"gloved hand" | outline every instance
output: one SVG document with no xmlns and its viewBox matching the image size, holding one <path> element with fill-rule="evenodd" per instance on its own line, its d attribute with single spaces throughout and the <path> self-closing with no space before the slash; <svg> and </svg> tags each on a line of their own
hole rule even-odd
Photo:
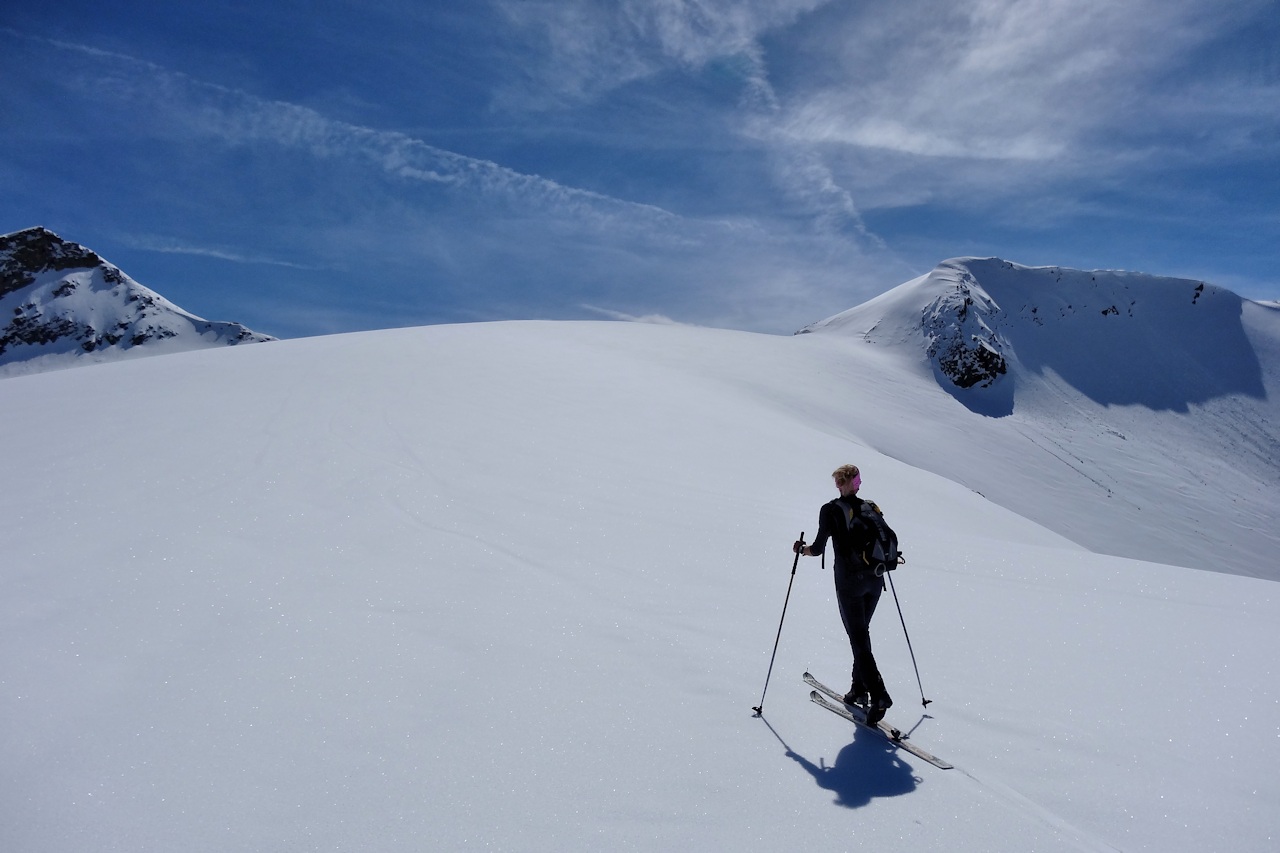
<svg viewBox="0 0 1280 853">
<path fill-rule="evenodd" d="M 805 544 L 802 540 L 798 540 L 793 543 L 793 553 L 799 554 L 804 552 Z"/>
</svg>

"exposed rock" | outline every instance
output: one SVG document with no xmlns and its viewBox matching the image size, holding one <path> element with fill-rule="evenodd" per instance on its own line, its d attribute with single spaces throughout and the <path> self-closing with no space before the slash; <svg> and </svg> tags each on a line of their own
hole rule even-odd
<svg viewBox="0 0 1280 853">
<path fill-rule="evenodd" d="M 43 272 L 71 269 L 89 269 L 105 263 L 97 254 L 78 244 L 62 240 L 59 236 L 42 226 L 0 236 L 0 297 L 27 286 L 34 282 L 36 276 Z"/>
<path fill-rule="evenodd" d="M 1008 371 L 1003 344 L 997 330 L 1002 312 L 999 306 L 966 273 L 967 279 L 960 281 L 953 289 L 938 295 L 923 312 L 921 324 L 926 343 L 926 353 L 949 380 L 960 388 L 988 387 Z"/>
</svg>

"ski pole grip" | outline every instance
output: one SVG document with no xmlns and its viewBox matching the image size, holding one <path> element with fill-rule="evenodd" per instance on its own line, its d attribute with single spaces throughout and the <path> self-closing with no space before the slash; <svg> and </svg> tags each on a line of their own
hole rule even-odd
<svg viewBox="0 0 1280 853">
<path fill-rule="evenodd" d="M 804 548 L 804 532 L 802 531 L 798 540 L 800 547 L 795 549 L 795 555 L 793 561 L 793 565 L 791 571 L 793 579 L 797 569 L 799 560 Z"/>
</svg>

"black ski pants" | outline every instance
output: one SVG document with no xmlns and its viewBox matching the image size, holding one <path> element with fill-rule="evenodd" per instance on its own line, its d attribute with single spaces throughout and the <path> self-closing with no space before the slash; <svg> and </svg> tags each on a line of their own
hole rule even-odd
<svg viewBox="0 0 1280 853">
<path fill-rule="evenodd" d="M 851 689 L 855 692 L 867 692 L 873 700 L 888 697 L 885 686 L 874 657 L 869 630 L 869 624 L 884 588 L 883 580 L 866 571 L 855 571 L 842 564 L 837 564 L 834 571 L 836 592 L 840 613 L 850 644 L 853 656 L 852 680 Z"/>
</svg>

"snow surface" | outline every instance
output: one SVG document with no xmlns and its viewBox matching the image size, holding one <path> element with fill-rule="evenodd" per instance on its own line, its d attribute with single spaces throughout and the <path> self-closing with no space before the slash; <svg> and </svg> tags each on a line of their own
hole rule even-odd
<svg viewBox="0 0 1280 853">
<path fill-rule="evenodd" d="M 547 850 L 1276 850 L 1280 835 L 1279 586 L 1274 581 L 1096 554 L 1031 518 L 1065 495 L 1076 517 L 1105 522 L 1117 501 L 1077 490 L 1078 465 L 1043 466 L 1040 440 L 1075 441 L 1076 414 L 1041 415 L 1032 439 L 997 445 L 978 416 L 903 352 L 837 333 L 786 338 L 671 326 L 523 322 L 397 330 L 178 354 L 0 381 L 0 444 L 9 450 L 0 516 L 5 551 L 0 602 L 0 851 Z M 923 710 L 893 596 L 886 592 L 872 632 L 896 704 L 888 718 L 958 769 L 941 772 L 810 703 L 799 675 L 807 668 L 838 687 L 850 664 L 827 569 L 806 558 L 796 573 L 762 720 L 755 717 L 791 571 L 790 544 L 834 494 L 828 473 L 855 461 L 909 555 L 894 584 L 931 704 Z M 1165 499 L 1194 443 L 1217 440 L 1188 416 L 1157 453 L 1139 452 L 1143 477 L 1124 474 L 1148 433 L 1090 443 L 1091 467 L 1148 507 Z M 929 466 L 960 457 L 966 477 L 990 464 L 1004 507 Z M 1276 518 L 1274 469 L 1256 468 L 1269 490 L 1252 504 Z M 1206 532 L 1172 523 L 1152 534 L 1186 545 Z"/>
</svg>

